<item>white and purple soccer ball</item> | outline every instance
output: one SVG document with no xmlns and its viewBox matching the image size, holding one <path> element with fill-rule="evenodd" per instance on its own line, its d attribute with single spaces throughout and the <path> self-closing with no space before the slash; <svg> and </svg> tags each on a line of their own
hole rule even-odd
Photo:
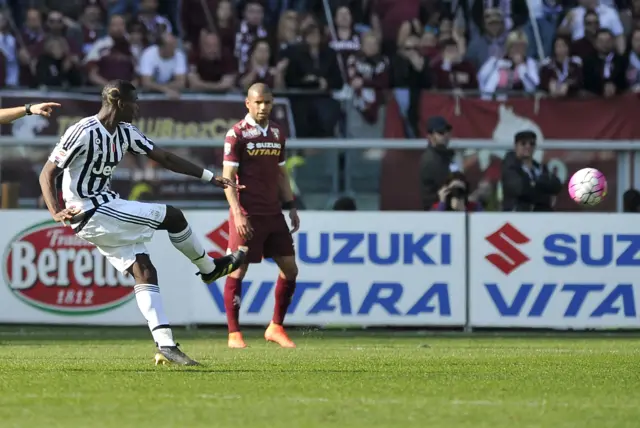
<svg viewBox="0 0 640 428">
<path fill-rule="evenodd" d="M 605 197 L 607 193 L 607 183 L 606 178 L 603 173 L 596 169 L 592 168 L 584 168 L 574 173 L 569 182 L 568 187 L 569 194 L 572 199 L 579 204 L 593 206 L 599 204 Z"/>
</svg>

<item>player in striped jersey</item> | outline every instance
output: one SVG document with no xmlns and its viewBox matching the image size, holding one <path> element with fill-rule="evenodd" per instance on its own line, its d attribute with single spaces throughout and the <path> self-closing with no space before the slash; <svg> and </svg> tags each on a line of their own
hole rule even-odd
<svg viewBox="0 0 640 428">
<path fill-rule="evenodd" d="M 138 111 L 136 88 L 129 82 L 119 80 L 107 84 L 102 91 L 102 108 L 97 115 L 82 119 L 67 130 L 51 154 L 40 175 L 40 182 L 45 202 L 54 220 L 65 223 L 69 222 L 76 236 L 94 244 L 117 270 L 131 274 L 135 279 L 135 293 L 139 308 L 146 319 L 157 347 L 156 364 L 171 362 L 187 365 L 198 364 L 182 352 L 176 344 L 160 298 L 157 275 L 144 244 L 150 240 L 156 230 L 167 230 L 172 244 L 196 265 L 204 282 L 209 283 L 236 270 L 245 260 L 247 247 L 219 259 L 210 258 L 199 241 L 194 235 L 182 212 L 175 207 L 158 204 L 124 200 L 110 189 L 111 176 L 126 152 L 146 156 L 169 170 L 201 179 L 218 187 L 237 186 L 233 181 L 219 177 L 214 177 L 213 173 L 158 147 L 131 124 Z M 63 173 L 62 190 L 66 208 L 61 208 L 56 197 L 55 178 Z"/>
</svg>

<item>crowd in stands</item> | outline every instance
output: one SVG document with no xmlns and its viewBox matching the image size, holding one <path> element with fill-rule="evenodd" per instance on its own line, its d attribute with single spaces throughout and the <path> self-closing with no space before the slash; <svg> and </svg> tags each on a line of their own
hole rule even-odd
<svg viewBox="0 0 640 428">
<path fill-rule="evenodd" d="M 185 88 L 204 92 L 244 89 L 256 82 L 265 82 L 278 89 L 293 88 L 329 91 L 351 86 L 356 105 L 367 120 L 375 121 L 383 90 L 393 88 L 407 89 L 478 90 L 486 96 L 498 96 L 509 91 L 545 92 L 554 97 L 588 95 L 609 97 L 629 90 L 640 91 L 640 0 L 531 0 L 419 0 L 329 0 L 331 15 L 325 14 L 322 0 L 3 0 L 0 16 L 0 82 L 2 87 L 51 87 L 98 86 L 113 78 L 133 80 L 146 89 L 177 98 Z M 400 104 L 412 94 L 396 94 Z"/>
</svg>

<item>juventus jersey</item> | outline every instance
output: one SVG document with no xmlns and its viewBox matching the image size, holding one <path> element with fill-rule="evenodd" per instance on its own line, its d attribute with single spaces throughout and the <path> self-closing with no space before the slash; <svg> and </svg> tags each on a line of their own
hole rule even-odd
<svg viewBox="0 0 640 428">
<path fill-rule="evenodd" d="M 154 143 L 147 138 L 133 124 L 121 122 L 113 134 L 109 133 L 95 115 L 85 118 L 68 128 L 48 159 L 63 170 L 62 191 L 66 207 L 74 207 L 83 212 L 97 207 L 112 200 L 119 198 L 118 194 L 110 189 L 111 178 L 117 166 L 123 158 L 125 153 L 129 152 L 138 155 L 145 155 L 154 149 Z"/>
</svg>

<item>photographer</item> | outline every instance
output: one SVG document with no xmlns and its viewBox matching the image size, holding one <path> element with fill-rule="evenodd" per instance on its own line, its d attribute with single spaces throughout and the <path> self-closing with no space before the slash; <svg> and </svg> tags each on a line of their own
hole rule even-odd
<svg viewBox="0 0 640 428">
<path fill-rule="evenodd" d="M 502 163 L 503 211 L 533 211 L 538 212 L 553 211 L 552 203 L 553 197 L 559 193 L 562 187 L 560 180 L 554 175 L 550 173 L 546 165 L 539 163 L 533 159 L 537 140 L 536 134 L 532 131 L 520 131 L 515 136 L 515 150 L 507 153 Z"/>
<path fill-rule="evenodd" d="M 448 178 L 446 184 L 438 191 L 439 201 L 433 205 L 433 211 L 465 211 L 469 212 L 482 211 L 482 208 L 480 204 L 469 200 L 469 184 L 465 176 L 460 172 L 453 172 Z"/>
</svg>

